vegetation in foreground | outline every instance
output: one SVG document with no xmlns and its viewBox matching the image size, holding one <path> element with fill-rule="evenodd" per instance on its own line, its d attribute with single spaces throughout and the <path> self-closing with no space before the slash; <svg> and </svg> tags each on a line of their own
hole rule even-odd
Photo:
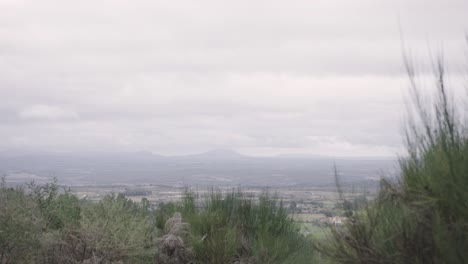
<svg viewBox="0 0 468 264">
<path fill-rule="evenodd" d="M 437 65 L 437 91 L 434 103 L 426 107 L 418 91 L 417 82 L 412 66 L 407 66 L 413 88 L 415 112 L 408 127 L 407 138 L 408 157 L 400 159 L 401 178 L 395 181 L 382 180 L 380 194 L 364 212 L 354 214 L 344 228 L 332 229 L 333 236 L 329 240 L 316 243 L 318 249 L 338 263 L 466 263 L 468 259 L 468 138 L 466 122 L 451 100 L 447 90 L 444 69 L 440 61 Z"/>
<path fill-rule="evenodd" d="M 60 192 L 55 182 L 42 186 L 31 185 L 26 189 L 22 187 L 15 189 L 7 188 L 3 183 L 0 189 L 0 263 L 247 263 L 310 263 L 313 259 L 312 242 L 301 234 L 295 224 L 288 216 L 281 202 L 267 194 L 255 199 L 245 196 L 241 191 L 224 194 L 213 191 L 208 196 L 198 200 L 195 194 L 187 192 L 181 204 L 167 204 L 155 210 L 151 210 L 148 201 L 134 202 L 122 195 L 109 195 L 99 202 L 82 200 L 66 192 Z"/>
<path fill-rule="evenodd" d="M 75 196 L 66 192 L 59 194 L 58 184 L 54 182 L 41 186 L 33 185 L 26 189 L 20 187 L 15 189 L 7 188 L 3 183 L 0 189 L 0 263 L 111 263 L 119 261 L 125 261 L 129 263 L 148 263 L 152 261 L 157 240 L 157 230 L 153 222 L 148 202 L 135 203 L 120 195 L 108 196 L 98 203 L 92 203 L 85 200 L 80 200 Z"/>
</svg>

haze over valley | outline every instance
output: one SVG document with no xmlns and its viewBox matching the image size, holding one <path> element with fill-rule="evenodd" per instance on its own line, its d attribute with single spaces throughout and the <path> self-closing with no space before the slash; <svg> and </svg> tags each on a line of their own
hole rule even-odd
<svg viewBox="0 0 468 264">
<path fill-rule="evenodd" d="M 153 184 L 175 186 L 189 185 L 194 186 L 297 186 L 321 186 L 334 184 L 334 164 L 336 164 L 340 178 L 344 182 L 355 183 L 378 179 L 382 176 L 395 176 L 397 165 L 395 158 L 356 158 L 296 155 L 281 155 L 269 157 L 247 156 L 228 149 L 218 149 L 211 151 L 194 155 L 168 156 L 156 155 L 149 152 L 117 153 L 75 153 L 71 154 L 59 153 L 0 153 L 0 167 L 10 183 L 22 183 L 32 180 L 39 182 L 50 181 L 51 177 L 56 177 L 60 184 L 68 185 Z"/>
</svg>

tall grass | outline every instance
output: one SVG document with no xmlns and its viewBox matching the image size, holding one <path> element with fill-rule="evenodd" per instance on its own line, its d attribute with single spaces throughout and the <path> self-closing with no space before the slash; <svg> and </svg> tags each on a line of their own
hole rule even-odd
<svg viewBox="0 0 468 264">
<path fill-rule="evenodd" d="M 187 191 L 180 203 L 165 205 L 154 211 L 150 209 L 148 201 L 134 202 L 122 195 L 108 195 L 98 202 L 82 200 L 67 192 L 60 191 L 56 181 L 42 186 L 30 185 L 30 190 L 7 188 L 4 184 L 0 186 L 0 263 L 162 263 L 166 264 L 193 263 L 311 263 L 314 259 L 311 241 L 302 235 L 296 225 L 288 216 L 282 202 L 266 193 L 256 198 L 248 196 L 240 190 L 224 193 L 213 191 L 204 197 Z"/>
<path fill-rule="evenodd" d="M 215 264 L 228 263 L 311 263 L 313 259 L 313 253 L 311 241 L 302 235 L 294 222 L 288 216 L 282 202 L 265 192 L 255 200 L 239 190 L 225 193 L 213 190 L 203 197 L 199 197 L 193 193 L 187 192 L 182 205 L 179 209 L 182 213 L 184 220 L 190 224 L 192 237 L 191 243 L 197 263 L 211 263 Z"/>
<path fill-rule="evenodd" d="M 465 263 L 468 259 L 468 139 L 466 131 L 466 123 L 450 98 L 442 60 L 436 63 L 436 96 L 432 104 L 425 104 L 420 93 L 414 69 L 407 63 L 412 89 L 414 111 L 410 112 L 410 120 L 406 135 L 408 155 L 400 159 L 401 177 L 397 182 L 382 180 L 379 196 L 367 208 L 364 213 L 355 214 L 344 228 L 332 229 L 333 236 L 329 241 L 316 244 L 320 251 L 340 263 Z"/>
</svg>

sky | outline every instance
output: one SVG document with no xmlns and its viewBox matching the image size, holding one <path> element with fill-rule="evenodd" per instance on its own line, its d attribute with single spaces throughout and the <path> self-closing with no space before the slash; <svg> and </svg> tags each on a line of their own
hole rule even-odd
<svg viewBox="0 0 468 264">
<path fill-rule="evenodd" d="M 402 152 L 403 123 L 408 84 L 402 60 L 403 49 L 419 64 L 421 77 L 430 79 L 431 71 L 423 62 L 430 55 L 443 51 L 447 66 L 455 80 L 466 71 L 468 19 L 468 0 L 374 0 L 258 1 L 254 0 L 216 1 L 134 0 L 130 1 L 0 0 L 0 150 L 68 152 L 94 151 L 117 152 L 149 151 L 166 155 L 188 154 L 218 149 L 232 149 L 247 155 L 306 154 L 336 156 L 392 156 Z"/>
</svg>

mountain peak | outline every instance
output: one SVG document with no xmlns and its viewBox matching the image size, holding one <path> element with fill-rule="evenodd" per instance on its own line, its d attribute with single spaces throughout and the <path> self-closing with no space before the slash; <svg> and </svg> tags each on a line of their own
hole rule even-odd
<svg viewBox="0 0 468 264">
<path fill-rule="evenodd" d="M 191 155 L 193 157 L 205 158 L 210 159 L 230 159 L 241 158 L 245 157 L 241 154 L 233 150 L 229 149 L 216 149 L 205 152 L 199 154 Z"/>
</svg>

